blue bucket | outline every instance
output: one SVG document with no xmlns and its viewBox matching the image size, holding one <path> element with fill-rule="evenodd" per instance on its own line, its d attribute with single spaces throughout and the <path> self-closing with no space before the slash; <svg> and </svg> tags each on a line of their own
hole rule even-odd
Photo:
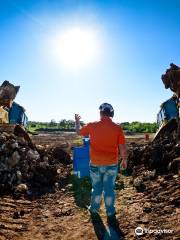
<svg viewBox="0 0 180 240">
<path fill-rule="evenodd" d="M 74 174 L 78 176 L 80 178 L 85 177 L 89 177 L 89 168 L 90 156 L 89 152 L 90 146 L 90 142 L 89 138 L 85 138 L 83 139 L 84 145 L 80 147 L 75 147 L 73 153 L 73 164 Z"/>
</svg>

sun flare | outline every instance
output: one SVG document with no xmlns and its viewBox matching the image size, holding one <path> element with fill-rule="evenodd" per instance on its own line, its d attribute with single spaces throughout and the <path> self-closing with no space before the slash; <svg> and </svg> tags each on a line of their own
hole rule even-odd
<svg viewBox="0 0 180 240">
<path fill-rule="evenodd" d="M 80 69 L 87 66 L 95 61 L 97 57 L 98 49 L 98 43 L 96 33 L 91 30 L 82 29 L 78 28 L 73 28 L 63 32 L 61 35 L 56 38 L 55 43 L 55 53 L 59 60 L 66 68 L 76 70 L 76 69 Z"/>
</svg>

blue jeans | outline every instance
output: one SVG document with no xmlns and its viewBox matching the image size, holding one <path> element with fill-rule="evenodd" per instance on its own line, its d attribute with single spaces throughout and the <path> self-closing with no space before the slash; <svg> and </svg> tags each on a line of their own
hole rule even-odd
<svg viewBox="0 0 180 240">
<path fill-rule="evenodd" d="M 115 206 L 114 208 L 115 202 L 115 193 L 114 189 L 116 177 L 117 177 L 118 169 L 118 165 L 102 166 L 100 166 L 90 165 L 90 176 L 92 184 L 91 199 L 91 201 L 89 209 L 91 212 L 97 212 L 99 211 L 102 193 L 103 193 L 106 210 L 107 215 L 109 216 L 113 214 L 115 214 Z"/>
</svg>

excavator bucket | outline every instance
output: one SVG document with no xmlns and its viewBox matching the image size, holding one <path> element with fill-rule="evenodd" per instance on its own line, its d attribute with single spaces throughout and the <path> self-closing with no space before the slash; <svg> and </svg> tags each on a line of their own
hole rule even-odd
<svg viewBox="0 0 180 240">
<path fill-rule="evenodd" d="M 16 96 L 19 90 L 20 86 L 15 86 L 9 82 L 10 81 L 5 80 L 0 87 L 0 106 L 6 107 L 10 108 L 12 104 L 12 103 Z"/>
<path fill-rule="evenodd" d="M 24 139 L 28 142 L 29 146 L 33 148 L 34 146 L 30 137 L 26 130 L 22 125 L 15 121 L 16 124 L 10 124 L 9 121 L 8 111 L 6 111 L 6 108 L 11 108 L 14 100 L 19 90 L 20 86 L 15 86 L 9 82 L 10 81 L 5 80 L 0 87 L 0 133 L 5 132 L 11 134 L 13 134 L 17 136 L 24 137 Z"/>
<path fill-rule="evenodd" d="M 177 119 L 170 119 L 172 120 L 163 123 L 156 133 L 153 139 L 151 140 L 153 141 L 157 140 L 163 136 L 164 137 L 166 135 L 170 135 L 173 131 L 177 130 L 178 126 L 178 124 L 176 120 Z"/>
<path fill-rule="evenodd" d="M 161 78 L 166 89 L 170 88 L 169 89 L 174 93 L 174 96 L 177 100 L 177 108 L 178 116 L 175 116 L 177 117 L 166 121 L 165 120 L 158 130 L 155 135 L 153 141 L 157 139 L 162 136 L 162 137 L 166 135 L 172 136 L 176 139 L 179 139 L 180 133 L 180 100 L 179 102 L 180 94 L 180 67 L 172 63 L 171 63 L 169 68 L 166 70 L 165 74 L 162 75 Z M 175 135 L 174 136 L 174 131 L 177 134 Z"/>
<path fill-rule="evenodd" d="M 166 70 L 166 73 L 161 76 L 163 77 L 161 77 L 166 89 L 170 88 L 176 95 L 179 99 L 180 97 L 180 67 L 179 67 L 176 65 L 172 63 L 170 64 L 170 68 Z"/>
</svg>

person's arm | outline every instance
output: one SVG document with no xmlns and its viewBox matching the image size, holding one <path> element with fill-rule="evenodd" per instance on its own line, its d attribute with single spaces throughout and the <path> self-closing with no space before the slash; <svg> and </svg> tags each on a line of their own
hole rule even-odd
<svg viewBox="0 0 180 240">
<path fill-rule="evenodd" d="M 128 168 L 127 167 L 127 151 L 126 144 L 119 144 L 120 157 L 121 156 L 122 157 L 122 161 L 121 164 L 124 169 Z"/>
<path fill-rule="evenodd" d="M 80 119 L 81 119 L 80 115 L 76 114 L 75 115 L 75 126 L 76 132 L 78 135 L 85 136 L 89 136 L 90 133 L 91 123 L 90 123 L 86 125 L 81 127 L 80 123 Z"/>
<path fill-rule="evenodd" d="M 125 137 L 122 129 L 120 125 L 119 127 L 119 142 L 118 140 L 119 144 L 119 149 L 120 155 L 122 158 L 121 166 L 125 169 L 127 168 L 127 151 Z"/>
<path fill-rule="evenodd" d="M 80 119 L 81 119 L 80 115 L 76 114 L 75 115 L 75 126 L 76 132 L 79 136 L 80 134 L 80 128 L 81 130 Z"/>
</svg>

